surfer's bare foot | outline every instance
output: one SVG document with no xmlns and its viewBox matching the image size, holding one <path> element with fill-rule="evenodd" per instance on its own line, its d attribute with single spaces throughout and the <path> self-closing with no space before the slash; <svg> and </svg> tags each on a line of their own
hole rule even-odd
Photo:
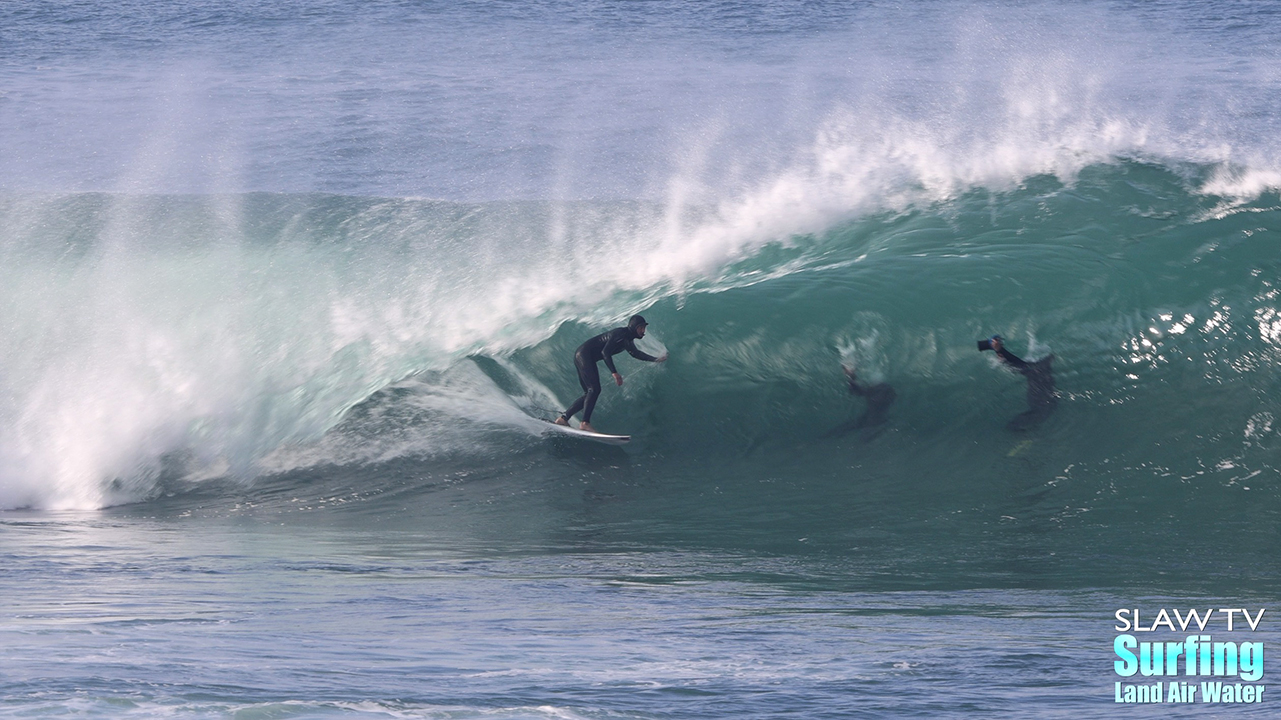
<svg viewBox="0 0 1281 720">
<path fill-rule="evenodd" d="M 591 426 L 588 422 L 585 421 L 580 423 L 579 429 L 583 431 L 594 433 L 600 433 L 595 428 Z"/>
<path fill-rule="evenodd" d="M 554 424 L 564 426 L 570 426 L 565 416 L 561 415 L 554 420 Z"/>
</svg>

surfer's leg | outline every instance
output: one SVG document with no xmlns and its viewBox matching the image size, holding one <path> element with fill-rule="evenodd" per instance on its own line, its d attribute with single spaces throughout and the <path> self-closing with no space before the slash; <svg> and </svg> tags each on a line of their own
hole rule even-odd
<svg viewBox="0 0 1281 720">
<path fill-rule="evenodd" d="M 1007 430 L 1014 432 L 1021 432 L 1029 430 L 1035 427 L 1038 423 L 1038 419 L 1034 411 L 1030 410 L 1020 414 L 1008 422 L 1006 426 Z"/>
<path fill-rule="evenodd" d="M 1018 432 L 1027 431 L 1035 428 L 1042 424 L 1050 415 L 1053 411 L 1055 406 L 1053 403 L 1038 406 L 1018 415 L 1007 424 L 1007 429 Z"/>
<path fill-rule="evenodd" d="M 569 425 L 569 420 L 587 405 L 587 397 L 592 391 L 591 383 L 588 382 L 592 375 L 596 375 L 596 392 L 601 393 L 601 378 L 596 369 L 596 363 L 591 363 L 581 355 L 574 353 L 574 367 L 578 372 L 578 384 L 583 387 L 583 394 L 555 421 L 557 425 Z M 588 409 L 588 416 L 593 412 Z M 590 365 L 592 370 L 587 370 Z M 593 399 L 592 405 L 596 404 Z"/>
<path fill-rule="evenodd" d="M 574 417 L 579 411 L 583 409 L 587 396 L 588 395 L 584 394 L 575 400 L 573 404 L 556 420 L 556 424 L 568 425 L 568 420 Z"/>
<path fill-rule="evenodd" d="M 598 368 L 595 362 L 579 364 L 580 381 L 585 391 L 583 402 L 583 424 L 589 423 L 598 397 L 601 391 L 601 387 Z"/>
</svg>

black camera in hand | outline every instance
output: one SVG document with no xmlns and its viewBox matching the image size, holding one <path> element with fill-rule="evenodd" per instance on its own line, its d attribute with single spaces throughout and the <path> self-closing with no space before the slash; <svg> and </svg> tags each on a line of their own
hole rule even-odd
<svg viewBox="0 0 1281 720">
<path fill-rule="evenodd" d="M 993 350 L 993 341 L 1003 342 L 1003 338 L 999 335 L 994 335 L 987 339 L 977 341 L 977 346 L 979 351 L 984 351 Z"/>
</svg>

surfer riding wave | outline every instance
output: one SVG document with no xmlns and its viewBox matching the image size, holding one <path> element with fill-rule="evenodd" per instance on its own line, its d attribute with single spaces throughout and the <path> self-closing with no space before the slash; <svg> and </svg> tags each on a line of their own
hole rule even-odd
<svg viewBox="0 0 1281 720">
<path fill-rule="evenodd" d="M 638 350 L 633 342 L 645 336 L 647 323 L 641 315 L 632 315 L 627 326 L 613 329 L 587 340 L 576 351 L 574 360 L 583 394 L 555 420 L 555 424 L 568 426 L 571 418 L 581 410 L 583 414 L 580 429 L 589 432 L 598 432 L 589 422 L 601 390 L 600 378 L 597 363 L 603 359 L 618 386 L 622 386 L 624 381 L 614 365 L 612 356 L 624 350 L 636 359 L 649 362 L 664 362 L 668 356 L 655 357 Z"/>
</svg>

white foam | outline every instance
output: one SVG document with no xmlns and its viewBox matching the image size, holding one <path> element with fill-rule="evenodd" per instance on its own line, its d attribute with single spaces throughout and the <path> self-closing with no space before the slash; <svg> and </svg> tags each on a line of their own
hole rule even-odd
<svg viewBox="0 0 1281 720">
<path fill-rule="evenodd" d="M 1210 195 L 1220 196 L 1226 199 L 1238 201 L 1250 201 L 1265 193 L 1281 190 L 1281 171 L 1270 169 L 1261 169 L 1223 165 L 1219 167 L 1201 187 L 1201 192 Z"/>
</svg>

